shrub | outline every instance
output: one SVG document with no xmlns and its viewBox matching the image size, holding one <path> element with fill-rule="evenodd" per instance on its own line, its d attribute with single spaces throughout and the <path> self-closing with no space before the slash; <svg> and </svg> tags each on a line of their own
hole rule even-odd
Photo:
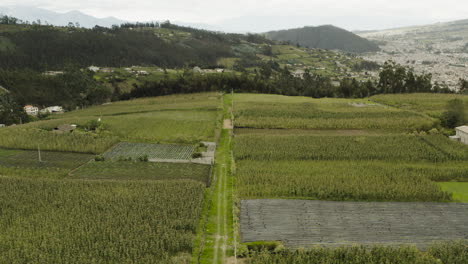
<svg viewBox="0 0 468 264">
<path fill-rule="evenodd" d="M 194 159 L 203 157 L 202 156 L 202 153 L 198 152 L 196 152 L 192 154 L 192 158 Z"/>
<path fill-rule="evenodd" d="M 148 155 L 141 155 L 143 156 L 139 156 L 137 160 L 141 162 L 148 162 L 149 160 L 149 159 Z"/>
<path fill-rule="evenodd" d="M 105 161 L 105 157 L 101 155 L 96 155 L 95 158 L 96 163 L 97 162 L 101 162 Z"/>
</svg>

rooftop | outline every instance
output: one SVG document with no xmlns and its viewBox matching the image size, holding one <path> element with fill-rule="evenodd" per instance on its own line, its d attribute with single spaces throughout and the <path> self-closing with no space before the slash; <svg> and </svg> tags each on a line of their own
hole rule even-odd
<svg viewBox="0 0 468 264">
<path fill-rule="evenodd" d="M 458 127 L 455 129 L 463 132 L 468 133 L 468 126 L 459 126 L 461 127 Z"/>
</svg>

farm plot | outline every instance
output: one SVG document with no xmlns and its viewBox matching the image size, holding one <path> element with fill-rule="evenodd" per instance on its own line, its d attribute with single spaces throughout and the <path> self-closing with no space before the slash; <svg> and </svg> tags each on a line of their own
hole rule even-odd
<svg viewBox="0 0 468 264">
<path fill-rule="evenodd" d="M 132 114 L 147 113 L 170 111 L 181 111 L 200 110 L 211 111 L 220 109 L 221 105 L 221 93 L 197 93 L 195 94 L 185 94 L 164 96 L 148 98 L 144 98 L 126 101 L 114 102 L 115 103 L 88 108 L 81 110 L 69 112 L 59 116 L 53 116 L 53 118 L 61 119 L 66 118 L 97 117 L 116 116 L 120 116 Z"/>
<path fill-rule="evenodd" d="M 130 158 L 134 160 L 146 155 L 149 159 L 168 160 L 190 160 L 194 151 L 195 151 L 195 146 L 191 145 L 171 145 L 155 144 L 137 143 L 121 142 L 103 155 L 106 159 L 113 160 L 125 159 Z"/>
<path fill-rule="evenodd" d="M 2 213 L 0 219 L 0 263 L 169 263 L 187 263 L 191 261 L 194 239 L 202 213 L 206 185 L 195 181 L 157 181 L 129 182 L 49 180 L 30 180 L 0 177 L 0 209 Z"/>
<path fill-rule="evenodd" d="M 186 163 L 164 163 L 142 162 L 111 162 L 90 162 L 73 173 L 73 178 L 97 180 L 179 180 L 183 179 L 199 181 L 209 185 L 210 181 L 210 170 L 211 166 L 198 164 Z"/>
<path fill-rule="evenodd" d="M 370 136 L 337 136 L 281 135 L 249 135 L 245 134 L 236 136 L 234 148 L 235 156 L 237 160 L 329 160 L 377 160 L 424 161 L 441 162 L 455 160 L 468 160 L 468 148 L 461 144 L 452 141 L 442 136 L 422 136 L 400 135 Z"/>
<path fill-rule="evenodd" d="M 307 129 L 386 129 L 398 131 L 410 131 L 423 129 L 427 130 L 435 125 L 435 120 L 416 112 L 402 110 L 377 104 L 368 100 L 332 99 L 315 99 L 299 97 L 274 96 L 270 95 L 236 95 L 235 114 L 236 120 L 235 127 L 257 128 Z"/>
<path fill-rule="evenodd" d="M 352 244 L 375 245 L 381 244 L 388 245 L 415 244 L 422 248 L 424 248 L 437 241 L 444 241 L 466 239 L 468 235 L 468 226 L 466 222 L 468 215 L 468 204 L 424 203 L 381 203 L 347 202 L 308 201 L 300 200 L 243 200 L 241 204 L 241 233 L 243 242 L 266 241 L 282 241 L 289 247 L 330 246 L 334 247 Z"/>
<path fill-rule="evenodd" d="M 62 178 L 71 170 L 78 167 L 92 159 L 95 156 L 88 154 L 60 152 L 41 151 L 41 161 L 39 161 L 39 156 L 38 151 L 14 150 L 10 150 L 0 149 L 0 174 L 3 175 L 27 177 L 56 178 Z"/>
<path fill-rule="evenodd" d="M 99 154 L 105 151 L 113 145 L 118 142 L 118 138 L 111 135 L 97 135 L 89 133 L 79 132 L 60 134 L 50 132 L 33 126 L 38 126 L 42 124 L 42 122 L 32 123 L 21 126 L 4 128 L 0 130 L 0 147 L 18 149 L 28 149 L 37 150 L 38 146 L 43 150 L 56 151 L 62 151 Z"/>
<path fill-rule="evenodd" d="M 236 173 L 239 198 L 246 199 L 285 198 L 330 200 L 379 201 L 452 201 L 452 194 L 443 191 L 434 181 L 468 180 L 468 163 L 454 163 L 438 165 L 424 163 L 419 164 L 361 161 L 277 161 L 273 162 L 263 161 L 238 161 Z"/>
<path fill-rule="evenodd" d="M 446 106 L 449 101 L 455 99 L 460 99 L 464 101 L 468 112 L 468 96 L 464 95 L 452 94 L 424 94 L 419 93 L 415 94 L 389 94 L 377 95 L 370 98 L 373 101 L 379 103 L 396 107 L 402 109 L 426 113 L 431 116 L 438 117 L 446 110 Z"/>
</svg>

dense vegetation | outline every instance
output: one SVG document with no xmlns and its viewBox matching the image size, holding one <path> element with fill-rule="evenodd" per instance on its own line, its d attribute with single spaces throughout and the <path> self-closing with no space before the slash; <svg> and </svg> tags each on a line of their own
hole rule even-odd
<svg viewBox="0 0 468 264">
<path fill-rule="evenodd" d="M 352 247 L 336 248 L 316 248 L 308 250 L 279 250 L 278 252 L 272 253 L 266 251 L 254 253 L 251 259 L 246 263 L 253 264 L 287 264 L 291 263 L 300 264 L 323 263 L 337 263 L 360 264 L 378 264 L 382 263 L 393 264 L 458 264 L 468 262 L 468 248 L 466 243 L 462 242 L 454 242 L 450 243 L 441 243 L 432 245 L 426 252 L 422 252 L 416 248 L 411 246 L 403 247 L 390 247 L 376 246 L 369 248 L 356 246 Z"/>
<path fill-rule="evenodd" d="M 119 263 L 183 263 L 191 258 L 192 244 L 202 212 L 205 185 L 196 181 L 134 182 L 66 181 L 43 180 L 37 179 L 29 180 L 0 177 L 0 206 L 2 213 L 0 220 L 0 245 L 1 251 L 0 262 L 5 263 Z"/>
<path fill-rule="evenodd" d="M 63 73 L 55 76 L 50 76 L 30 70 L 10 70 L 0 67 L 0 83 L 9 90 L 10 94 L 15 100 L 18 105 L 32 104 L 44 107 L 54 105 L 58 105 L 62 106 L 66 109 L 73 110 L 79 107 L 83 107 L 102 103 L 107 101 L 112 95 L 112 91 L 94 80 L 92 72 L 81 70 L 75 66 L 68 65 L 65 69 Z"/>
<path fill-rule="evenodd" d="M 306 27 L 302 28 L 268 32 L 266 36 L 272 40 L 288 42 L 302 46 L 313 48 L 329 49 L 331 50 L 336 49 L 356 53 L 379 51 L 379 47 L 374 43 L 358 36 L 346 30 L 329 25 L 314 27 Z"/>
<path fill-rule="evenodd" d="M 244 94 L 236 95 L 237 101 L 234 114 L 236 118 L 236 127 L 262 128 L 317 129 L 381 129 L 411 131 L 418 130 L 429 130 L 435 125 L 436 121 L 418 113 L 383 106 L 367 100 L 329 99 L 314 99 L 302 97 L 288 97 L 272 95 L 262 95 L 262 101 L 256 101 L 259 96 Z"/>
<path fill-rule="evenodd" d="M 468 149 L 462 145 L 451 141 L 442 136 L 425 136 L 421 137 L 417 136 L 396 135 L 376 136 L 333 136 L 297 135 L 292 136 L 286 135 L 267 135 L 239 135 L 235 147 L 235 157 L 239 160 L 250 159 L 259 160 L 356 160 L 430 161 L 434 162 L 458 160 L 464 160 L 468 159 Z"/>
<path fill-rule="evenodd" d="M 452 200 L 452 195 L 442 190 L 434 181 L 468 181 L 466 162 L 468 158 L 468 149 L 462 144 L 450 141 L 447 137 L 438 134 L 436 120 L 417 112 L 380 105 L 368 100 L 330 99 L 316 99 L 270 95 L 239 94 L 234 96 L 234 109 L 236 132 L 233 151 L 236 162 L 236 172 L 239 196 L 243 199 L 290 198 L 329 200 L 398 201 L 445 201 Z M 448 100 L 456 95 L 440 95 L 440 100 Z M 430 132 L 413 132 L 419 129 Z M 425 103 L 423 96 L 417 99 Z M 437 97 L 427 94 L 428 98 Z"/>
<path fill-rule="evenodd" d="M 107 28 L 97 27 L 89 29 L 71 27 L 65 28 L 35 25 L 21 25 L 19 30 L 3 32 L 0 35 L 14 44 L 12 49 L 0 50 L 0 68 L 29 68 L 41 71 L 48 70 L 61 70 L 70 62 L 75 63 L 82 67 L 87 67 L 91 65 L 104 65 L 117 67 L 135 65 L 157 65 L 167 67 L 180 67 L 186 65 L 215 65 L 218 59 L 222 57 L 228 57 L 232 54 L 228 40 L 212 32 L 204 32 L 204 34 L 193 34 L 190 38 L 181 40 L 181 42 L 168 42 L 153 31 L 122 27 Z"/>
<path fill-rule="evenodd" d="M 109 104 L 53 116 L 52 119 L 35 122 L 19 126 L 14 126 L 0 129 L 0 147 L 10 148 L 31 149 L 36 150 L 39 146 L 42 150 L 65 151 L 101 154 L 120 141 L 144 142 L 153 143 L 176 143 L 191 144 L 203 141 L 214 141 L 219 114 L 217 110 L 221 102 L 218 93 L 209 93 L 206 94 L 176 95 L 158 98 L 140 99 Z M 75 124 L 79 126 L 75 131 L 68 133 L 57 133 L 54 128 L 68 124 Z M 97 127 L 90 126 L 97 123 Z"/>
<path fill-rule="evenodd" d="M 198 181 L 209 185 L 210 170 L 210 166 L 197 164 L 183 163 L 160 163 L 132 161 L 118 161 L 112 162 L 106 161 L 104 162 L 90 162 L 73 173 L 73 178 L 96 180 L 168 180 L 181 179 Z"/>
<path fill-rule="evenodd" d="M 237 163 L 238 190 L 240 198 L 247 199 L 287 198 L 329 200 L 392 201 L 447 201 L 452 200 L 451 194 L 443 191 L 432 180 L 445 181 L 459 180 L 468 181 L 467 166 L 462 163 L 450 163 L 436 167 L 428 163 L 407 163 L 396 165 L 389 162 L 359 161 L 323 161 L 289 160 L 285 159 L 280 161 L 242 160 Z"/>
</svg>

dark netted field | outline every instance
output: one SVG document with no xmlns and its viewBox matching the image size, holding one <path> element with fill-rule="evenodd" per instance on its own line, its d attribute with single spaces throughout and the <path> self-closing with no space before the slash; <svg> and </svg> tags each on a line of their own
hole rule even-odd
<svg viewBox="0 0 468 264">
<path fill-rule="evenodd" d="M 318 245 L 323 246 L 340 246 L 354 244 L 372 245 L 381 244 L 389 245 L 408 244 L 414 244 L 421 248 L 425 248 L 434 242 L 451 240 L 468 239 L 468 204 L 428 203 L 381 203 L 359 202 L 338 202 L 303 200 L 243 200 L 241 204 L 241 233 L 243 242 L 268 241 L 283 241 L 286 246 L 294 248 Z"/>
<path fill-rule="evenodd" d="M 179 160 L 190 160 L 195 148 L 193 145 L 179 145 L 157 144 L 133 143 L 126 142 L 122 142 L 115 146 L 110 150 L 104 154 L 106 159 L 117 160 L 120 158 L 129 158 L 136 159 L 141 156 L 147 155 L 149 159 L 156 159 Z"/>
</svg>

